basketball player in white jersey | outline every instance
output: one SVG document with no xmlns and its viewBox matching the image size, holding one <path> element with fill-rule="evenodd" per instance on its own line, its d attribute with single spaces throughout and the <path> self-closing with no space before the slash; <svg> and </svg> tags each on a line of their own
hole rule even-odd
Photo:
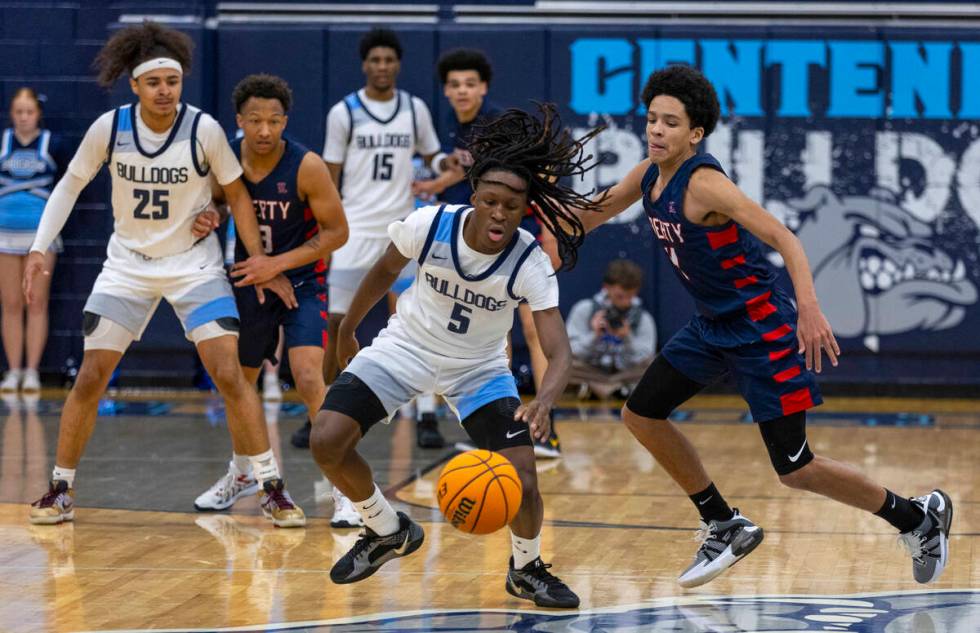
<svg viewBox="0 0 980 633">
<path fill-rule="evenodd" d="M 232 290 L 223 269 L 221 249 L 214 234 L 200 240 L 191 230 L 196 217 L 211 202 L 210 173 L 221 183 L 238 227 L 239 235 L 251 256 L 264 257 L 252 203 L 240 177 L 243 172 L 217 121 L 192 106 L 180 102 L 183 75 L 191 68 L 191 41 L 186 35 L 150 22 L 121 30 L 108 41 L 97 58 L 101 84 L 109 86 L 125 72 L 138 102 L 103 114 L 89 128 L 65 175 L 48 199 L 25 269 L 24 290 L 30 302 L 36 277 L 44 271 L 44 252 L 60 231 L 81 191 L 105 163 L 111 172 L 114 231 L 109 241 L 107 259 L 85 306 L 83 324 L 85 338 L 83 363 L 62 412 L 55 466 L 48 491 L 30 507 L 31 523 L 55 524 L 74 519 L 74 472 L 94 427 L 99 400 L 115 367 L 132 341 L 138 340 L 162 298 L 170 302 L 225 401 L 231 428 L 252 462 L 253 470 L 262 487 L 261 509 L 279 527 L 305 525 L 305 516 L 286 493 L 269 442 L 257 392 L 244 378 L 237 356 L 238 315 Z M 267 287 L 285 298 L 292 298 L 292 287 L 283 276 L 255 280 L 261 298 Z"/>
<path fill-rule="evenodd" d="M 418 152 L 429 165 L 441 148 L 428 108 L 422 100 L 396 88 L 396 80 L 400 70 L 402 47 L 395 33 L 386 29 L 372 29 L 360 40 L 360 54 L 367 85 L 345 97 L 331 108 L 327 118 L 327 129 L 323 157 L 341 194 L 350 229 L 350 237 L 347 243 L 333 254 L 328 275 L 328 343 L 324 371 L 326 382 L 330 384 L 337 371 L 335 342 L 339 324 L 348 309 L 355 290 L 371 266 L 381 257 L 388 242 L 386 229 L 391 222 L 405 218 L 415 207 L 411 187 L 414 177 L 412 158 Z M 421 410 L 434 413 L 434 401 L 428 397 L 418 403 Z M 436 162 L 450 161 L 443 153 Z"/>
<path fill-rule="evenodd" d="M 338 361 L 347 368 L 332 385 L 314 425 L 310 448 L 323 473 L 353 501 L 367 528 L 355 546 L 332 567 L 331 578 L 335 583 L 352 583 L 372 575 L 385 561 L 414 552 L 425 538 L 421 526 L 389 505 L 355 447 L 367 431 L 419 393 L 429 391 L 444 396 L 477 447 L 501 452 L 517 468 L 523 487 L 522 504 L 511 526 L 512 554 L 505 590 L 540 606 L 575 608 L 580 599 L 541 561 L 539 546 L 544 504 L 538 491 L 532 437 L 548 437 L 550 407 L 564 389 L 571 361 L 569 342 L 558 307 L 558 287 L 550 261 L 531 234 L 518 227 L 529 205 L 557 238 L 563 266 L 572 266 L 581 240 L 581 220 L 562 212 L 561 200 L 586 200 L 567 187 L 556 185 L 557 177 L 583 174 L 592 156 L 582 157 L 582 146 L 594 133 L 576 142 L 561 126 L 553 105 L 547 104 L 539 117 L 512 109 L 478 131 L 469 147 L 475 159 L 469 175 L 474 188 L 471 204 L 424 208 L 388 226 L 389 245 L 358 288 L 338 335 Z M 506 353 L 506 339 L 521 299 L 530 305 L 548 363 L 541 390 L 529 405 L 521 405 Z M 415 281 L 398 300 L 398 310 L 371 345 L 358 353 L 354 329 L 411 260 L 418 262 Z"/>
</svg>

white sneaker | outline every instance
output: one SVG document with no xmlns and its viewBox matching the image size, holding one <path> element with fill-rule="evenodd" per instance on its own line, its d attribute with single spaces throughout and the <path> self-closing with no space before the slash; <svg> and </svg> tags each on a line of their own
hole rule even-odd
<svg viewBox="0 0 980 633">
<path fill-rule="evenodd" d="M 39 372 L 35 369 L 25 369 L 22 376 L 21 390 L 24 392 L 35 393 L 41 391 L 41 385 L 39 376 Z"/>
<path fill-rule="evenodd" d="M 364 526 L 363 520 L 353 505 L 350 499 L 345 496 L 340 490 L 335 487 L 333 491 L 334 507 L 334 512 L 331 519 L 330 526 L 336 528 L 345 528 L 360 527 Z"/>
<path fill-rule="evenodd" d="M 22 374 L 22 370 L 18 369 L 11 369 L 6 372 L 3 380 L 0 384 L 0 392 L 9 393 L 14 393 L 19 390 Z"/>
<path fill-rule="evenodd" d="M 258 494 L 259 486 L 257 480 L 250 474 L 238 474 L 237 469 L 229 468 L 228 472 L 223 476 L 210 488 L 195 500 L 194 507 L 199 511 L 216 511 L 228 509 L 241 497 Z"/>
<path fill-rule="evenodd" d="M 263 400 L 278 401 L 282 399 L 282 391 L 278 375 L 275 373 L 263 373 Z"/>
</svg>

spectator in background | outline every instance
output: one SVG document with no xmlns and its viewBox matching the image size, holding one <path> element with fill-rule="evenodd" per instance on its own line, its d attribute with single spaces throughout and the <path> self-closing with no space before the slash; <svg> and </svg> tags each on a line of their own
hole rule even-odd
<svg viewBox="0 0 980 633">
<path fill-rule="evenodd" d="M 16 90 L 10 104 L 11 128 L 4 129 L 0 143 L 0 303 L 2 307 L 2 338 L 8 365 L 0 390 L 6 393 L 19 391 L 36 392 L 40 390 L 39 367 L 48 334 L 48 304 L 51 275 L 37 277 L 34 300 L 26 309 L 26 329 L 25 324 L 25 305 L 21 284 L 26 257 L 34 240 L 43 210 L 59 171 L 55 141 L 50 131 L 41 128 L 42 116 L 42 101 L 32 88 L 22 87 Z M 45 270 L 52 271 L 61 245 L 59 236 L 44 253 Z M 26 367 L 23 363 L 26 337 Z"/>
<path fill-rule="evenodd" d="M 570 382 L 580 384 L 580 398 L 584 398 L 590 391 L 601 398 L 606 398 L 618 392 L 625 397 L 642 375 L 653 358 L 656 346 L 656 330 L 653 318 L 643 307 L 638 295 L 643 281 L 642 269 L 636 264 L 627 260 L 614 260 L 607 266 L 601 290 L 591 298 L 581 300 L 574 305 L 566 321 L 573 357 L 573 365 Z"/>
</svg>

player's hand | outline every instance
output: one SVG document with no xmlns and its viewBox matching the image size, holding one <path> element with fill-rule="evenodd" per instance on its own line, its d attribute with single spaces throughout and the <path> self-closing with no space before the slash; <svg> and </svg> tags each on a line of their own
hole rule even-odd
<svg viewBox="0 0 980 633">
<path fill-rule="evenodd" d="M 255 255 L 242 262 L 236 262 L 231 269 L 231 276 L 239 280 L 235 283 L 235 287 L 241 287 L 268 282 L 274 278 L 282 272 L 276 258 L 265 255 Z"/>
<path fill-rule="evenodd" d="M 435 178 L 431 180 L 414 180 L 411 186 L 412 194 L 417 197 L 427 200 L 432 200 L 444 191 Z"/>
<path fill-rule="evenodd" d="M 451 162 L 446 168 L 453 169 L 457 168 L 464 169 L 473 165 L 474 161 L 471 151 L 457 147 L 451 155 L 447 156 L 446 160 Z M 454 163 L 450 161 L 455 161 Z"/>
<path fill-rule="evenodd" d="M 812 369 L 819 373 L 822 369 L 822 359 L 821 350 L 825 353 L 833 366 L 837 366 L 840 349 L 827 319 L 817 306 L 807 307 L 800 305 L 797 329 L 797 337 L 799 345 L 798 353 L 805 354 L 805 363 L 808 370 Z"/>
<path fill-rule="evenodd" d="M 354 331 L 345 328 L 342 321 L 338 330 L 336 351 L 339 369 L 343 371 L 358 352 L 359 350 L 359 344 L 356 338 Z"/>
<path fill-rule="evenodd" d="M 27 305 L 32 304 L 34 299 L 33 290 L 34 279 L 39 273 L 49 277 L 51 272 L 45 269 L 45 258 L 44 254 L 38 251 L 31 251 L 27 257 L 25 264 L 22 285 Z"/>
<path fill-rule="evenodd" d="M 288 309 L 298 308 L 298 304 L 292 284 L 284 275 L 279 274 L 267 282 L 256 284 L 255 286 L 258 298 L 260 304 L 264 304 L 266 298 L 265 291 L 270 291 L 279 296 Z"/>
<path fill-rule="evenodd" d="M 514 419 L 518 421 L 523 421 L 529 424 L 532 438 L 536 440 L 541 441 L 549 437 L 551 424 L 550 418 L 551 404 L 538 400 L 533 400 L 531 403 L 520 405 L 515 413 Z"/>
<path fill-rule="evenodd" d="M 220 215 L 213 208 L 209 208 L 199 213 L 198 213 L 192 226 L 192 233 L 196 239 L 202 239 L 208 235 L 220 225 Z"/>
<path fill-rule="evenodd" d="M 593 316 L 590 322 L 590 326 L 594 333 L 597 337 L 601 336 L 608 328 L 608 323 L 606 319 L 606 314 L 605 310 L 599 310 Z"/>
</svg>

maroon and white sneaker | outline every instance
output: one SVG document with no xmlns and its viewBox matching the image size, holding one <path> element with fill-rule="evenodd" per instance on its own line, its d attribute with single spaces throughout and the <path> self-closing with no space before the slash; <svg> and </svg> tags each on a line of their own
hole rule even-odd
<svg viewBox="0 0 980 633">
<path fill-rule="evenodd" d="M 228 472 L 206 491 L 195 500 L 194 507 L 199 511 L 220 511 L 230 508 L 239 498 L 256 494 L 259 490 L 258 481 L 250 474 L 240 474 L 237 469 L 230 465 Z"/>
<path fill-rule="evenodd" d="M 50 481 L 48 492 L 39 499 L 31 504 L 29 520 L 33 524 L 54 525 L 73 520 L 74 516 L 74 510 L 73 491 L 65 480 Z"/>
</svg>

